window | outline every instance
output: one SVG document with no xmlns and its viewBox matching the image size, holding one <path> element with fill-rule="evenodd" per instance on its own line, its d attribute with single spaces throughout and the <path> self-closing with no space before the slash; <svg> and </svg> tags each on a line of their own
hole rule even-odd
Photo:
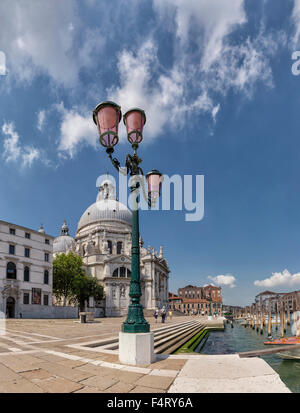
<svg viewBox="0 0 300 413">
<path fill-rule="evenodd" d="M 30 280 L 30 271 L 29 267 L 26 266 L 24 269 L 24 282 L 29 282 Z"/>
<path fill-rule="evenodd" d="M 23 296 L 23 304 L 29 304 L 29 300 L 30 298 L 29 293 L 24 293 Z"/>
<path fill-rule="evenodd" d="M 131 272 L 128 268 L 127 270 L 127 277 L 130 278 L 131 276 Z"/>
<path fill-rule="evenodd" d="M 7 265 L 7 278 L 10 279 L 16 279 L 17 277 L 17 273 L 16 266 L 13 262 L 9 262 Z"/>
<path fill-rule="evenodd" d="M 110 254 L 112 254 L 112 241 L 108 240 L 107 242 L 109 253 Z"/>
<path fill-rule="evenodd" d="M 31 234 L 27 232 L 25 232 L 25 237 L 26 239 L 30 239 L 31 238 Z"/>
<path fill-rule="evenodd" d="M 49 284 L 49 272 L 50 271 L 46 270 L 44 272 L 44 284 Z"/>
<path fill-rule="evenodd" d="M 115 269 L 112 276 L 114 277 L 118 277 L 118 269 L 119 268 Z"/>
<path fill-rule="evenodd" d="M 30 249 L 29 248 L 25 248 L 24 252 L 24 256 L 28 258 L 30 257 Z"/>
<path fill-rule="evenodd" d="M 15 246 L 13 245 L 9 245 L 9 254 L 14 255 L 15 253 Z"/>
<path fill-rule="evenodd" d="M 49 239 L 45 239 L 45 244 L 49 245 L 50 243 Z"/>
<path fill-rule="evenodd" d="M 48 295 L 44 295 L 43 298 L 43 304 L 47 306 L 49 302 L 49 298 Z"/>
<path fill-rule="evenodd" d="M 15 235 L 15 229 L 14 228 L 10 228 L 10 233 L 11 235 Z"/>
<path fill-rule="evenodd" d="M 49 253 L 45 253 L 45 261 L 48 262 L 49 262 Z"/>
<path fill-rule="evenodd" d="M 124 267 L 120 267 L 120 277 L 124 278 L 126 275 L 126 268 Z"/>
<path fill-rule="evenodd" d="M 122 242 L 117 242 L 117 254 L 121 254 L 122 252 L 122 244 L 123 246 Z"/>
</svg>

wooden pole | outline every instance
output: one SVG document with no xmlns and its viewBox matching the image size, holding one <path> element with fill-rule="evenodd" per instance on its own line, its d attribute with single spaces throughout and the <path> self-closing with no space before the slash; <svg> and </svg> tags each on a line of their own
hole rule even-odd
<svg viewBox="0 0 300 413">
<path fill-rule="evenodd" d="M 260 313 L 260 334 L 263 334 L 264 318 L 264 308 L 263 304 L 261 304 Z"/>
<path fill-rule="evenodd" d="M 286 333 L 286 305 L 284 301 L 283 303 L 283 323 L 284 333 Z"/>
<path fill-rule="evenodd" d="M 278 299 L 275 303 L 275 329 L 277 332 L 278 328 Z"/>
<path fill-rule="evenodd" d="M 284 336 L 284 325 L 283 308 L 283 303 L 284 302 L 280 301 L 280 337 L 283 338 Z"/>
<path fill-rule="evenodd" d="M 269 300 L 268 311 L 268 336 L 271 336 L 272 334 L 271 314 L 271 300 Z"/>
<path fill-rule="evenodd" d="M 290 315 L 290 309 L 289 302 L 287 302 L 287 325 L 289 326 L 291 324 Z"/>
<path fill-rule="evenodd" d="M 262 308 L 263 314 L 263 325 L 264 327 L 266 325 L 265 312 L 266 309 L 264 304 Z"/>
</svg>

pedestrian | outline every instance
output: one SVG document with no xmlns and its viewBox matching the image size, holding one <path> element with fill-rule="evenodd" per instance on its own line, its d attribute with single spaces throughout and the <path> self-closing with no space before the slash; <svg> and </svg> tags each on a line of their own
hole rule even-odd
<svg viewBox="0 0 300 413">
<path fill-rule="evenodd" d="M 171 321 L 172 319 L 172 310 L 169 310 L 169 317 Z"/>
<path fill-rule="evenodd" d="M 155 323 L 157 323 L 158 315 L 159 313 L 157 308 L 156 308 L 154 313 Z"/>
<path fill-rule="evenodd" d="M 167 315 L 166 310 L 164 305 L 161 310 L 162 323 L 165 323 L 166 315 L 166 313 Z"/>
</svg>

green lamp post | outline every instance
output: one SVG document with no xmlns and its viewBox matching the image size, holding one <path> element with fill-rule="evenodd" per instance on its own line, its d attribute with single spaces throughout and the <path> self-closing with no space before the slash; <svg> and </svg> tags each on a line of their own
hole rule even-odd
<svg viewBox="0 0 300 413">
<path fill-rule="evenodd" d="M 134 204 L 132 208 L 132 249 L 130 290 L 129 295 L 131 299 L 126 320 L 122 325 L 122 331 L 125 333 L 146 333 L 150 331 L 149 323 L 145 319 L 143 313 L 143 308 L 140 302 L 140 298 L 142 294 L 140 282 L 140 257 L 139 234 L 139 193 L 140 186 L 142 186 L 143 194 L 147 200 L 149 207 L 154 206 L 160 194 L 162 175 L 159 171 L 153 170 L 146 175 L 148 186 L 148 197 L 145 196 L 144 182 L 142 178 L 143 172 L 139 165 L 142 161 L 137 154 L 137 150 L 143 138 L 143 128 L 146 122 L 146 116 L 144 111 L 138 108 L 131 109 L 125 113 L 123 120 L 127 130 L 127 137 L 133 149 L 133 155 L 126 155 L 125 169 L 120 167 L 120 162 L 111 156 L 114 151 L 114 147 L 118 142 L 118 126 L 122 116 L 121 110 L 120 106 L 113 102 L 107 101 L 97 105 L 93 112 L 93 119 L 98 127 L 101 145 L 106 146 L 106 151 L 114 167 L 121 173 L 129 175 L 133 178 L 130 185 L 130 189 Z"/>
</svg>

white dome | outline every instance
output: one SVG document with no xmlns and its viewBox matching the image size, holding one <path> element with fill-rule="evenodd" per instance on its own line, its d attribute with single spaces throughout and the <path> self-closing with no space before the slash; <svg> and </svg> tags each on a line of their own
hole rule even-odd
<svg viewBox="0 0 300 413">
<path fill-rule="evenodd" d="M 86 209 L 81 218 L 78 224 L 77 232 L 87 225 L 94 223 L 105 221 L 119 221 L 132 226 L 132 214 L 130 210 L 123 204 L 115 199 L 115 189 L 112 182 L 107 179 L 102 182 L 100 187 L 96 202 Z"/>
<path fill-rule="evenodd" d="M 61 232 L 60 236 L 59 236 L 54 240 L 53 245 L 53 253 L 55 254 L 60 253 L 64 253 L 69 249 L 73 249 L 74 245 L 75 247 L 75 242 L 73 238 L 69 235 L 69 229 L 66 223 L 66 221 L 65 220 L 63 226 L 62 224 Z"/>
<path fill-rule="evenodd" d="M 72 249 L 74 246 L 74 240 L 71 236 L 67 235 L 61 235 L 55 239 L 53 243 L 53 253 L 65 253 L 68 249 Z"/>
</svg>

